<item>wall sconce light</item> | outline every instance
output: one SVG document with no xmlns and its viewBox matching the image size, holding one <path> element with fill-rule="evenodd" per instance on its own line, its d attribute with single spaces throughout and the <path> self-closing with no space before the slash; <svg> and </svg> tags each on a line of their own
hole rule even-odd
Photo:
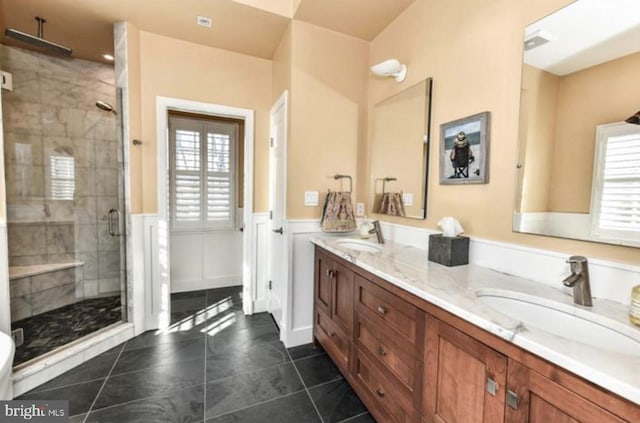
<svg viewBox="0 0 640 423">
<path fill-rule="evenodd" d="M 401 82 L 405 80 L 407 73 L 407 66 L 401 63 L 395 59 L 389 59 L 373 66 L 371 68 L 372 73 L 377 76 L 384 77 L 394 77 L 397 82 Z"/>
<path fill-rule="evenodd" d="M 640 125 L 640 111 L 639 111 L 633 115 L 624 121 L 631 124 Z"/>
</svg>

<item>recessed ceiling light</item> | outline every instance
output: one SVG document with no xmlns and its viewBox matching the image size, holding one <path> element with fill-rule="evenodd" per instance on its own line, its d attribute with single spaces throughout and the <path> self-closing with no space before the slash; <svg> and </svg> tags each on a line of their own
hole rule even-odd
<svg viewBox="0 0 640 423">
<path fill-rule="evenodd" d="M 106 60 L 110 61 L 114 61 L 114 56 L 110 54 L 103 54 L 102 57 Z"/>
<path fill-rule="evenodd" d="M 212 18 L 201 16 L 197 16 L 197 20 L 196 20 L 198 25 L 208 28 L 212 28 L 213 22 Z"/>
</svg>

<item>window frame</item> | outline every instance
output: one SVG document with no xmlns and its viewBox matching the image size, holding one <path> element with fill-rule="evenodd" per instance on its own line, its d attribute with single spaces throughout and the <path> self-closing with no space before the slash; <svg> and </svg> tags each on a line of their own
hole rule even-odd
<svg viewBox="0 0 640 423">
<path fill-rule="evenodd" d="M 640 232 L 621 229 L 601 228 L 599 223 L 602 213 L 602 205 L 605 177 L 606 154 L 608 141 L 611 137 L 615 137 L 627 135 L 636 132 L 640 133 L 640 127 L 622 122 L 615 122 L 617 123 L 598 125 L 596 129 L 596 142 L 594 158 L 594 166 L 591 197 L 591 236 L 597 239 L 622 241 L 636 244 L 640 244 Z M 633 182 L 637 181 L 640 182 L 640 176 L 631 178 Z"/>
<path fill-rule="evenodd" d="M 236 229 L 237 199 L 236 200 L 237 148 L 239 129 L 237 123 L 230 123 L 223 120 L 215 121 L 208 117 L 201 119 L 169 115 L 169 173 L 170 222 L 172 231 L 227 231 Z M 196 171 L 180 171 L 176 169 L 176 134 L 177 130 L 185 130 L 199 133 L 199 169 L 198 174 L 200 183 L 199 212 L 199 219 L 192 221 L 178 221 L 176 212 L 177 204 L 176 179 L 179 174 L 196 174 Z M 219 221 L 213 221 L 209 219 L 209 176 L 219 174 L 220 172 L 209 172 L 208 134 L 218 134 L 222 133 L 230 136 L 229 153 L 229 218 Z M 215 130 L 224 127 L 234 126 L 232 131 Z"/>
</svg>

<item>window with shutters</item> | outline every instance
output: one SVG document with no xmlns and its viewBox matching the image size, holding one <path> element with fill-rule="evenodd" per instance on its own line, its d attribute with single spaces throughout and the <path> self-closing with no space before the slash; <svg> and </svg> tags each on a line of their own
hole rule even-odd
<svg viewBox="0 0 640 423">
<path fill-rule="evenodd" d="M 52 155 L 50 158 L 50 191 L 52 200 L 74 200 L 75 184 L 75 167 L 74 158 L 70 156 Z"/>
<path fill-rule="evenodd" d="M 608 124 L 597 127 L 597 138 L 593 186 L 592 191 L 592 236 L 600 238 L 640 242 L 640 126 L 624 123 Z"/>
<path fill-rule="evenodd" d="M 235 225 L 235 194 L 236 148 L 238 129 L 238 123 L 170 117 L 170 125 L 171 203 L 171 220 L 173 229 L 233 229 Z"/>
</svg>

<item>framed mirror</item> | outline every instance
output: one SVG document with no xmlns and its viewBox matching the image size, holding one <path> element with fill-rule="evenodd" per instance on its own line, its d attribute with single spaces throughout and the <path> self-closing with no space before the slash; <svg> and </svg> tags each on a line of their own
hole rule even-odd
<svg viewBox="0 0 640 423">
<path fill-rule="evenodd" d="M 631 246 L 640 247 L 640 120 L 636 114 L 640 107 L 640 5 L 637 0 L 577 0 L 566 7 L 525 28 L 519 131 L 519 150 L 513 224 L 513 231 Z"/>
<path fill-rule="evenodd" d="M 425 219 L 427 203 L 427 181 L 429 157 L 430 125 L 432 78 L 427 78 L 374 105 L 372 114 L 371 173 L 372 192 L 370 199 L 370 208 L 375 213 L 417 219 Z"/>
</svg>

